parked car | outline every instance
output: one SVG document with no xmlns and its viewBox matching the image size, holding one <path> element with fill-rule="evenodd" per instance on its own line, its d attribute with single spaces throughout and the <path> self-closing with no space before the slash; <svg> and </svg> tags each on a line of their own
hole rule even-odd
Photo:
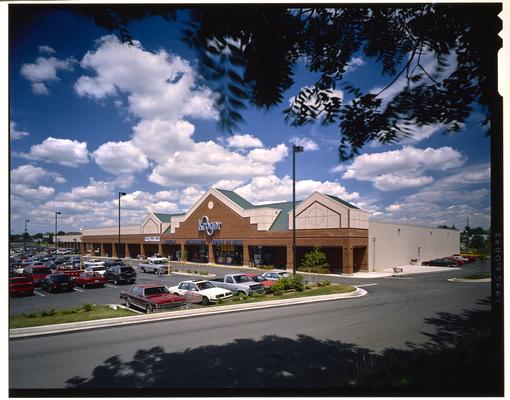
<svg viewBox="0 0 510 400">
<path fill-rule="evenodd" d="M 106 282 L 106 280 L 104 276 L 97 272 L 83 272 L 74 278 L 74 282 L 75 286 L 80 286 L 84 288 L 92 286 L 96 286 L 103 287 Z"/>
<path fill-rule="evenodd" d="M 88 272 L 96 272 L 102 274 L 100 275 L 104 275 L 106 272 L 106 268 L 104 264 L 104 263 L 101 265 L 89 266 L 85 268 L 85 271 Z"/>
<path fill-rule="evenodd" d="M 226 289 L 236 294 L 245 293 L 243 294 L 248 295 L 255 292 L 259 293 L 263 293 L 265 290 L 263 285 L 252 281 L 244 274 L 230 274 L 226 275 L 222 278 L 211 279 L 210 282 L 214 285 L 218 287 Z"/>
<path fill-rule="evenodd" d="M 430 266 L 436 266 L 451 267 L 456 266 L 452 261 L 444 259 L 436 259 L 427 261 L 421 263 L 421 265 Z"/>
<path fill-rule="evenodd" d="M 466 263 L 462 260 L 454 257 L 445 257 L 442 259 L 451 261 L 455 266 L 460 266 Z"/>
<path fill-rule="evenodd" d="M 168 259 L 165 257 L 148 257 L 147 260 L 139 262 L 138 266 L 142 272 L 151 272 L 155 274 L 158 273 L 163 273 L 167 272 L 168 268 Z"/>
<path fill-rule="evenodd" d="M 255 282 L 261 283 L 264 287 L 267 290 L 277 282 L 274 280 L 270 280 L 261 275 L 255 274 L 246 274 L 249 278 Z"/>
<path fill-rule="evenodd" d="M 24 276 L 17 276 L 9 278 L 9 293 L 11 296 L 22 295 L 33 295 L 34 289 L 34 283 L 28 277 Z"/>
<path fill-rule="evenodd" d="M 41 283 L 41 288 L 51 293 L 58 291 L 71 291 L 74 289 L 75 285 L 72 277 L 68 275 L 64 274 L 51 274 L 46 277 Z"/>
<path fill-rule="evenodd" d="M 289 277 L 290 275 L 285 271 L 274 270 L 272 271 L 268 271 L 263 273 L 262 275 L 265 279 L 269 280 L 276 281 L 284 277 Z"/>
<path fill-rule="evenodd" d="M 116 266 L 124 266 L 126 265 L 122 259 L 109 259 L 104 261 L 107 268 L 109 267 Z"/>
<path fill-rule="evenodd" d="M 128 308 L 132 306 L 144 309 L 147 313 L 151 313 L 157 310 L 179 307 L 185 304 L 186 302 L 185 298 L 171 293 L 166 286 L 158 283 L 139 284 L 133 286 L 128 290 L 121 291 L 120 296 L 121 301 L 125 303 Z"/>
<path fill-rule="evenodd" d="M 106 268 L 105 277 L 107 281 L 112 282 L 116 285 L 120 283 L 127 283 L 131 284 L 135 283 L 137 276 L 136 271 L 131 266 L 125 266 L 122 262 L 122 265 L 116 265 Z"/>
<path fill-rule="evenodd" d="M 33 282 L 35 286 L 40 286 L 41 282 L 45 279 L 47 275 L 51 274 L 51 271 L 49 267 L 45 265 L 31 265 L 25 267 L 23 271 L 23 275 L 29 278 Z"/>
<path fill-rule="evenodd" d="M 205 305 L 216 302 L 220 299 L 225 299 L 233 296 L 233 293 L 229 290 L 217 287 L 207 280 L 190 280 L 181 282 L 176 286 L 170 287 L 169 291 L 177 295 L 183 296 L 191 302 L 196 303 L 200 302 Z"/>
</svg>

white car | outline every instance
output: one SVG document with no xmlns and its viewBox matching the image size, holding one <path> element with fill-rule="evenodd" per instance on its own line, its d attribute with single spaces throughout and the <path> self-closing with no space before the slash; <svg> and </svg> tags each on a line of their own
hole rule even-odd
<svg viewBox="0 0 510 400">
<path fill-rule="evenodd" d="M 289 277 L 290 275 L 285 271 L 267 271 L 269 272 L 264 272 L 262 275 L 265 279 L 273 281 L 276 281 L 284 277 Z"/>
<path fill-rule="evenodd" d="M 228 290 L 214 286 L 212 283 L 206 280 L 190 280 L 181 282 L 176 286 L 170 287 L 168 288 L 170 292 L 190 299 L 190 302 L 201 302 L 205 305 L 216 302 L 220 299 L 225 299 L 233 296 L 232 292 Z"/>
<path fill-rule="evenodd" d="M 89 266 L 85 268 L 85 272 L 96 272 L 102 275 L 105 275 L 106 269 L 106 265 L 105 267 L 104 263 L 101 265 L 95 265 Z"/>
</svg>

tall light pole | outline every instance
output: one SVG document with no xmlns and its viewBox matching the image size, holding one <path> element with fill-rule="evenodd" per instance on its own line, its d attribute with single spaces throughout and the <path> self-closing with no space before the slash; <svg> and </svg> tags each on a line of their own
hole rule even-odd
<svg viewBox="0 0 510 400">
<path fill-rule="evenodd" d="M 297 146 L 293 144 L 292 170 L 293 176 L 293 219 L 292 242 L 293 266 L 293 275 L 297 274 L 296 273 L 296 228 L 295 205 L 295 154 L 300 153 L 304 150 L 302 146 Z"/>
<path fill-rule="evenodd" d="M 127 194 L 124 192 L 118 192 L 118 240 L 117 257 L 121 258 L 119 256 L 119 255 L 121 247 L 121 201 L 120 201 L 122 196 L 124 196 Z"/>
<path fill-rule="evenodd" d="M 55 233 L 54 237 L 55 251 L 57 254 L 57 246 L 58 248 L 57 239 L 58 233 L 57 227 L 57 223 L 58 215 L 62 214 L 60 213 L 62 212 L 56 211 L 55 214 Z"/>
<path fill-rule="evenodd" d="M 26 249 L 27 235 L 27 223 L 31 221 L 27 220 L 25 220 L 25 225 L 24 242 L 24 250 L 26 253 Z"/>
</svg>

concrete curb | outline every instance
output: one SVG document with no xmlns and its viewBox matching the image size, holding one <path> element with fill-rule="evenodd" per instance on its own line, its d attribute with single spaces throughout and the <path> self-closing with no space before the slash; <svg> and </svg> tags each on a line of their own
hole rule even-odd
<svg viewBox="0 0 510 400">
<path fill-rule="evenodd" d="M 450 282 L 469 283 L 478 283 L 491 282 L 491 278 L 473 279 L 454 278 L 450 278 L 446 280 Z"/>
<path fill-rule="evenodd" d="M 56 334 L 62 333 L 130 325 L 193 317 L 244 311 L 309 303 L 362 297 L 368 293 L 364 289 L 358 288 L 353 292 L 328 295 L 314 296 L 293 299 L 277 300 L 256 303 L 225 306 L 220 306 L 189 310 L 183 310 L 140 315 L 79 322 L 49 325 L 33 327 L 10 329 L 9 334 L 9 339 Z"/>
</svg>

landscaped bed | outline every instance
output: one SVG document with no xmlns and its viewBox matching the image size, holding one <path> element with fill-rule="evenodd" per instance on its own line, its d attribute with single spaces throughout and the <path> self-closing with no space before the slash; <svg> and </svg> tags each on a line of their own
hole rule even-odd
<svg viewBox="0 0 510 400">
<path fill-rule="evenodd" d="M 491 278 L 491 273 L 484 273 L 482 274 L 476 274 L 464 276 L 460 279 L 476 280 L 480 279 L 484 279 Z"/>
<path fill-rule="evenodd" d="M 133 311 L 119 307 L 115 310 L 107 305 L 96 305 L 86 304 L 80 307 L 78 307 L 30 313 L 25 313 L 18 315 L 9 317 L 9 329 L 37 326 L 76 322 L 81 321 L 97 320 L 102 319 L 138 315 Z"/>
<path fill-rule="evenodd" d="M 86 304 L 80 307 L 71 308 L 47 311 L 11 316 L 9 320 L 10 324 L 9 329 L 57 324 L 129 316 L 137 315 L 139 313 L 120 307 L 113 308 L 107 305 L 96 305 Z M 188 303 L 184 308 L 191 309 L 195 309 L 214 306 L 230 305 L 289 299 L 314 296 L 354 292 L 356 288 L 352 286 L 343 284 L 330 284 L 328 281 L 320 284 L 322 286 L 304 287 L 302 291 L 292 289 L 283 291 L 276 294 L 271 293 L 263 294 L 255 294 L 250 296 L 242 295 L 229 298 L 207 306 Z M 165 310 L 165 312 L 172 312 L 183 308 L 177 308 L 173 310 Z"/>
</svg>

